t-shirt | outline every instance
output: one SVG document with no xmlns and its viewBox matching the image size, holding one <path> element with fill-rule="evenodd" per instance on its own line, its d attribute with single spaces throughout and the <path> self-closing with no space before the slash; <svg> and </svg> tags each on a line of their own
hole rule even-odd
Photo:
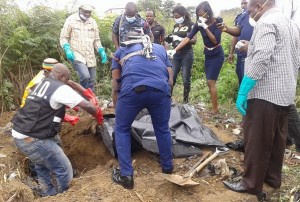
<svg viewBox="0 0 300 202">
<path fill-rule="evenodd" d="M 82 101 L 85 99 L 81 96 L 69 86 L 67 85 L 62 85 L 54 92 L 50 99 L 50 104 L 53 109 L 58 109 L 63 105 L 71 106 L 69 107 L 72 108 L 76 106 Z M 22 134 L 12 129 L 12 136 L 17 139 L 23 139 L 27 137 L 29 136 L 27 136 Z"/>
<path fill-rule="evenodd" d="M 179 24 L 175 24 L 174 27 L 173 32 L 172 30 L 173 35 L 176 35 L 182 38 L 183 38 L 187 37 L 189 33 L 192 29 L 194 24 L 193 22 L 190 22 L 185 25 L 181 25 L 181 27 Z M 182 48 L 178 51 L 179 53 L 184 52 L 189 52 L 192 48 L 192 44 L 188 44 Z M 180 42 L 181 41 L 173 41 L 172 44 L 173 48 L 176 48 Z"/>
</svg>

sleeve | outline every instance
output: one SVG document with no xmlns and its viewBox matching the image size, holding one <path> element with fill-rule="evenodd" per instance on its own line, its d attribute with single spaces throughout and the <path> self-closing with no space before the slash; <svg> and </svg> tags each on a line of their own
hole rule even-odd
<svg viewBox="0 0 300 202">
<path fill-rule="evenodd" d="M 112 32 L 116 34 L 119 34 L 119 27 L 121 19 L 121 16 L 123 15 L 119 16 L 116 18 L 112 28 Z"/>
<path fill-rule="evenodd" d="M 250 41 L 248 54 L 250 54 L 246 57 L 249 59 L 249 64 L 247 69 L 246 70 L 245 74 L 249 77 L 255 80 L 258 80 L 262 78 L 265 73 L 268 69 L 271 57 L 274 53 L 277 42 L 276 41 L 276 32 L 275 28 L 272 24 L 266 23 L 261 23 L 260 25 L 256 25 L 256 29 L 258 30 L 254 36 L 254 39 Z"/>
<path fill-rule="evenodd" d="M 64 44 L 69 43 L 69 41 L 71 34 L 72 29 L 71 24 L 71 19 L 72 18 L 68 17 L 65 22 L 60 34 L 60 44 L 62 48 Z"/>
<path fill-rule="evenodd" d="M 190 39 L 192 39 L 197 33 L 200 29 L 200 28 L 197 24 L 196 22 L 192 27 L 192 29 L 188 35 L 186 36 Z"/>
<path fill-rule="evenodd" d="M 97 52 L 99 48 L 102 47 L 103 47 L 101 43 L 101 41 L 99 33 L 99 29 L 97 24 L 96 21 L 93 21 L 94 26 L 95 30 L 94 35 L 95 33 L 94 38 L 94 47 L 96 50 Z"/>
<path fill-rule="evenodd" d="M 50 104 L 53 109 L 57 109 L 61 107 L 62 105 L 66 105 L 72 108 L 79 104 L 80 102 L 84 100 L 85 99 L 81 96 L 69 86 L 67 85 L 62 85 L 54 92 L 50 99 Z"/>
</svg>

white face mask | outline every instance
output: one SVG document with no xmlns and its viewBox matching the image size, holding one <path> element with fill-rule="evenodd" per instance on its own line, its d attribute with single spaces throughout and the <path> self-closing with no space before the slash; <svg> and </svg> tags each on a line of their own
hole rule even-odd
<svg viewBox="0 0 300 202">
<path fill-rule="evenodd" d="M 176 19 L 175 17 L 175 22 L 178 24 L 180 24 L 184 22 L 184 17 L 181 17 Z"/>
<path fill-rule="evenodd" d="M 88 20 L 88 18 L 82 14 L 80 14 L 80 18 L 84 21 Z"/>
<path fill-rule="evenodd" d="M 257 23 L 253 18 L 249 16 L 249 23 L 253 28 Z"/>
<path fill-rule="evenodd" d="M 252 16 L 251 18 L 249 14 L 249 24 L 254 27 L 257 23 L 255 20 L 256 16 L 258 15 L 259 11 L 257 11 L 257 12 L 252 19 Z M 262 7 L 262 9 L 265 5 L 269 0 L 267 0 L 263 3 Z"/>
<path fill-rule="evenodd" d="M 136 18 L 135 16 L 131 17 L 127 17 L 126 15 L 126 20 L 130 23 L 131 23 L 135 22 Z"/>
</svg>

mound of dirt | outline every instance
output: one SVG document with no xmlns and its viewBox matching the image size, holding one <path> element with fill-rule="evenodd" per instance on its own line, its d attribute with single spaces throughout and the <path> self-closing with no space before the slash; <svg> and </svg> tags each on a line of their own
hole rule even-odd
<svg viewBox="0 0 300 202">
<path fill-rule="evenodd" d="M 257 201 L 256 196 L 236 193 L 226 189 L 222 182 L 223 178 L 218 175 L 211 176 L 207 167 L 206 167 L 191 179 L 200 184 L 193 187 L 182 187 L 165 180 L 161 175 L 161 168 L 157 156 L 146 151 L 139 151 L 133 154 L 134 166 L 135 174 L 134 175 L 135 185 L 133 190 L 126 190 L 121 186 L 114 183 L 111 179 L 111 169 L 119 164 L 112 156 L 106 148 L 100 136 L 95 134 L 95 129 L 96 123 L 92 116 L 81 116 L 80 121 L 74 126 L 64 122 L 63 128 L 60 134 L 63 144 L 63 148 L 70 160 L 75 170 L 80 174 L 73 179 L 69 190 L 61 194 L 54 196 L 42 198 L 35 196 L 31 188 L 34 187 L 34 180 L 30 179 L 25 173 L 24 163 L 26 158 L 15 148 L 13 139 L 10 134 L 0 132 L 0 153 L 6 156 L 0 159 L 0 201 L 87 201 L 158 201 L 162 202 L 179 201 Z M 225 129 L 233 127 L 229 125 L 225 127 L 219 117 L 213 119 L 203 116 L 205 120 L 213 120 L 203 122 L 216 133 L 219 139 L 225 143 L 236 140 L 237 136 L 231 134 L 231 131 Z M 175 174 L 183 176 L 202 156 L 193 156 L 189 158 L 174 159 Z M 243 172 L 241 157 L 242 152 L 230 151 L 225 155 L 217 158 L 211 163 L 215 163 L 220 159 L 225 158 L 228 166 L 236 168 L 239 172 Z M 8 113 L 1 116 L 0 126 L 3 127 L 10 121 L 14 113 Z M 214 152 L 214 148 L 201 148 L 203 153 Z M 17 175 L 9 180 L 8 179 L 14 173 Z M 7 176 L 5 180 L 2 176 Z"/>
</svg>

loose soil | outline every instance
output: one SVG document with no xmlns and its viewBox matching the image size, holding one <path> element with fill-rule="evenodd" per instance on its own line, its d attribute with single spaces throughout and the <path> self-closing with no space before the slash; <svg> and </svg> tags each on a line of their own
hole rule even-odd
<svg viewBox="0 0 300 202">
<path fill-rule="evenodd" d="M 35 195 L 31 188 L 35 183 L 33 179 L 28 176 L 28 172 L 26 166 L 26 157 L 16 149 L 9 130 L 5 130 L 5 128 L 13 116 L 15 112 L 1 113 L 0 120 L 0 127 L 4 130 L 0 130 L 0 202 L 5 201 L 97 201 L 103 201 L 107 202 L 120 201 L 162 202 L 201 201 L 257 201 L 256 196 L 245 194 L 235 193 L 225 188 L 222 182 L 224 178 L 219 175 L 211 176 L 208 171 L 207 167 L 193 177 L 193 180 L 200 183 L 198 186 L 190 187 L 181 187 L 163 179 L 160 175 L 161 171 L 157 156 L 145 151 L 139 151 L 133 154 L 135 174 L 134 177 L 135 185 L 133 190 L 127 190 L 111 181 L 111 169 L 119 164 L 109 152 L 104 145 L 100 135 L 95 134 L 95 129 L 96 123 L 91 116 L 83 113 L 80 120 L 75 126 L 65 123 L 60 134 L 63 142 L 63 148 L 78 174 L 73 180 L 69 190 L 61 194 L 54 196 L 41 198 Z M 237 124 L 227 122 L 228 117 L 224 115 L 214 116 L 210 116 L 206 111 L 200 111 L 199 115 L 207 126 L 211 128 L 224 143 L 236 140 L 238 136 L 232 134 L 232 130 Z M 184 175 L 202 156 L 195 156 L 190 158 L 186 158 L 174 159 L 175 170 L 175 174 Z M 231 151 L 227 155 L 219 157 L 212 162 L 216 163 L 220 158 L 225 158 L 228 166 L 236 168 L 239 173 L 243 171 L 242 153 Z M 283 185 L 288 191 L 298 184 L 290 184 L 292 176 L 285 174 L 283 176 Z M 214 152 L 214 148 L 201 148 L 204 154 L 210 151 Z M 266 186 L 263 188 L 270 192 L 272 190 Z M 273 201 L 279 201 L 279 198 L 273 197 Z M 288 200 L 291 196 L 287 194 L 286 199 Z"/>
</svg>

